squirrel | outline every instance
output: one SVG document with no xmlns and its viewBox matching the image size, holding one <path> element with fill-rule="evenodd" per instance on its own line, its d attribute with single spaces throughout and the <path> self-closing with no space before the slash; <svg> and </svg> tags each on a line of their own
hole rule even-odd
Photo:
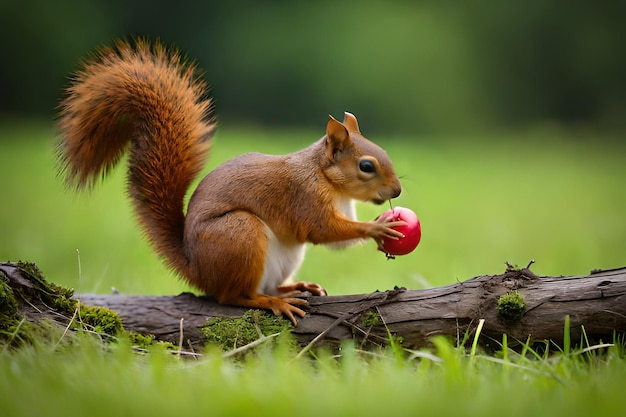
<svg viewBox="0 0 626 417">
<path fill-rule="evenodd" d="M 101 47 L 74 75 L 61 102 L 57 124 L 60 136 L 57 152 L 59 172 L 68 188 L 90 189 L 114 167 L 129 147 L 127 180 L 128 192 L 141 228 L 156 251 L 177 274 L 194 287 L 223 304 L 271 310 L 277 315 L 285 314 L 296 327 L 296 316 L 304 317 L 307 300 L 296 297 L 306 291 L 314 295 L 327 295 L 319 283 L 294 282 L 292 277 L 304 259 L 306 242 L 343 246 L 372 237 L 381 249 L 383 238 L 399 239 L 404 236 L 393 228 L 405 224 L 382 216 L 374 221 L 361 222 L 356 219 L 354 200 L 380 204 L 399 195 L 402 187 L 390 159 L 384 150 L 361 135 L 356 117 L 346 112 L 342 123 L 330 116 L 323 137 L 301 151 L 279 156 L 251 153 L 240 155 L 218 166 L 203 178 L 191 196 L 185 215 L 184 200 L 191 183 L 203 168 L 216 127 L 211 100 L 207 95 L 207 85 L 197 73 L 196 64 L 180 58 L 180 52 L 161 43 L 140 39 L 134 41 L 118 40 L 111 46 Z"/>
</svg>

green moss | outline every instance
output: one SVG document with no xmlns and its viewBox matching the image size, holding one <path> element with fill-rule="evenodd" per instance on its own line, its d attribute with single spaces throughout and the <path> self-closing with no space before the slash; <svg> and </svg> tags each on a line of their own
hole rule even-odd
<svg viewBox="0 0 626 417">
<path fill-rule="evenodd" d="M 4 275 L 0 275 L 0 343 L 7 346 L 16 347 L 25 344 L 33 345 L 41 343 L 51 343 L 56 342 L 61 335 L 62 331 L 59 326 L 47 319 L 42 320 L 37 323 L 31 322 L 24 318 L 20 311 L 20 306 L 13 290 L 5 280 Z"/>
<path fill-rule="evenodd" d="M 14 292 L 9 284 L 8 279 L 4 274 L 0 273 L 0 341 L 9 344 L 13 344 L 17 341 L 23 340 L 29 338 L 22 334 L 28 331 L 28 323 L 24 321 L 19 311 L 19 304 Z"/>
<path fill-rule="evenodd" d="M 498 300 L 497 305 L 497 309 L 500 315 L 504 318 L 508 320 L 518 320 L 522 318 L 525 312 L 525 301 L 524 297 L 520 292 L 516 290 L 512 290 L 501 296 Z"/>
<path fill-rule="evenodd" d="M 19 318 L 18 309 L 18 305 L 12 289 L 4 279 L 3 276 L 0 276 L 0 329 L 7 329 L 9 325 Z"/>
<path fill-rule="evenodd" d="M 39 299 L 46 305 L 52 307 L 56 310 L 64 313 L 73 314 L 76 307 L 76 301 L 73 297 L 74 293 L 73 289 L 68 289 L 47 281 L 44 275 L 34 263 L 18 261 L 16 265 L 32 284 L 32 292 L 36 294 Z"/>
<path fill-rule="evenodd" d="M 23 279 L 29 281 L 20 283 L 16 288 L 12 288 L 7 277 L 0 273 L 0 341 L 9 345 L 18 346 L 23 344 L 56 343 L 63 337 L 72 340 L 66 332 L 67 325 L 61 320 L 56 319 L 59 314 L 67 318 L 66 324 L 74 317 L 73 321 L 69 325 L 70 330 L 85 330 L 106 336 L 105 341 L 117 340 L 113 337 L 128 339 L 132 345 L 146 348 L 157 343 L 151 335 L 145 336 L 137 333 L 125 331 L 120 318 L 115 312 L 107 308 L 81 305 L 78 314 L 74 314 L 79 305 L 77 300 L 73 298 L 73 290 L 56 285 L 47 281 L 44 276 L 35 264 L 21 261 L 13 265 L 19 269 Z M 56 315 L 54 320 L 42 319 L 35 322 L 25 318 L 20 311 L 23 307 L 30 309 L 34 308 L 46 311 L 53 309 Z"/>
<path fill-rule="evenodd" d="M 135 332 L 130 331 L 125 333 L 131 345 L 136 346 L 140 348 L 147 348 L 154 344 L 154 335 L 145 335 Z"/>
<path fill-rule="evenodd" d="M 115 311 L 102 307 L 87 306 L 81 305 L 80 309 L 80 313 L 75 320 L 79 320 L 81 325 L 85 325 L 91 330 L 97 333 L 104 334 L 111 336 L 116 336 L 124 330 L 121 320 Z"/>
<path fill-rule="evenodd" d="M 380 316 L 377 312 L 371 310 L 364 313 L 361 319 L 361 323 L 364 327 L 368 327 L 382 324 L 382 320 Z"/>
<path fill-rule="evenodd" d="M 290 321 L 262 310 L 249 310 L 242 317 L 236 318 L 214 318 L 209 320 L 200 329 L 204 336 L 207 343 L 220 346 L 224 350 L 228 350 L 243 346 L 253 342 L 261 337 L 277 333 L 289 333 L 293 327 Z"/>
</svg>

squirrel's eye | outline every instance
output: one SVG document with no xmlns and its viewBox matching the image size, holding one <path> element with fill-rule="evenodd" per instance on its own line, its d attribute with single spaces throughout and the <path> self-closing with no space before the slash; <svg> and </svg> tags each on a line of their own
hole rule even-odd
<svg viewBox="0 0 626 417">
<path fill-rule="evenodd" d="M 359 169 L 363 172 L 367 173 L 371 173 L 375 172 L 375 166 L 373 162 L 369 160 L 363 160 L 359 162 Z"/>
</svg>

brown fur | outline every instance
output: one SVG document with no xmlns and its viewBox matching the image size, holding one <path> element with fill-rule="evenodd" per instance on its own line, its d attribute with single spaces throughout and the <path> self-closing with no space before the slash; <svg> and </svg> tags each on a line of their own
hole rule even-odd
<svg viewBox="0 0 626 417">
<path fill-rule="evenodd" d="M 347 112 L 343 124 L 331 117 L 324 137 L 301 151 L 281 156 L 254 154 L 241 155 L 219 166 L 203 179 L 192 196 L 185 217 L 183 203 L 186 192 L 204 164 L 216 124 L 210 114 L 211 103 L 205 96 L 205 84 L 194 75 L 195 67 L 182 63 L 178 52 L 166 50 L 162 45 L 138 41 L 135 46 L 119 41 L 115 47 L 102 49 L 76 74 L 61 105 L 59 158 L 67 184 L 79 188 L 90 187 L 116 164 L 130 143 L 128 187 L 139 221 L 156 251 L 188 282 L 224 303 L 267 309 L 287 315 L 295 324 L 294 314 L 304 316 L 299 307 L 307 303 L 290 295 L 306 290 L 322 296 L 325 292 L 317 283 L 291 282 L 290 278 L 301 262 L 305 243 L 338 243 L 371 237 L 379 242 L 385 237 L 397 238 L 402 235 L 391 228 L 401 223 L 383 219 L 373 222 L 358 222 L 350 211 L 349 202 L 354 199 L 379 203 L 398 196 L 402 188 L 385 151 L 361 136 L 356 118 Z"/>
</svg>

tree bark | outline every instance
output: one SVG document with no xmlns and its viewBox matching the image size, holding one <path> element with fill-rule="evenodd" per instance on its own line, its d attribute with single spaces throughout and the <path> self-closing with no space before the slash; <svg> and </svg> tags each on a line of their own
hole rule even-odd
<svg viewBox="0 0 626 417">
<path fill-rule="evenodd" d="M 442 335 L 460 341 L 467 336 L 471 338 L 480 320 L 485 319 L 479 339 L 483 346 L 496 348 L 503 334 L 507 334 L 509 343 L 516 341 L 551 341 L 559 345 L 563 343 L 565 317 L 569 316 L 570 332 L 572 344 L 586 340 L 612 342 L 615 335 L 626 332 L 626 268 L 592 271 L 589 275 L 573 276 L 537 276 L 527 268 L 517 269 L 509 268 L 503 275 L 481 276 L 446 286 L 423 290 L 407 290 L 402 288 L 368 294 L 318 297 L 307 297 L 310 306 L 292 333 L 303 347 L 311 342 L 335 343 L 344 339 L 355 339 L 359 343 L 385 344 L 389 334 L 401 337 L 404 347 L 415 348 L 426 347 L 433 336 Z M 176 296 L 99 295 L 83 294 L 78 296 L 82 304 L 106 307 L 118 313 L 126 329 L 146 334 L 153 334 L 156 339 L 178 344 L 182 337 L 187 345 L 203 346 L 204 338 L 199 329 L 210 318 L 238 318 L 245 312 L 245 308 L 221 305 L 209 298 L 184 293 Z M 524 306 L 520 312 L 521 317 L 507 316 L 497 307 L 500 297 L 515 290 L 524 297 Z M 0 272 L 13 264 L 1 264 Z M 8 274 L 9 280 L 15 273 Z"/>
</svg>

